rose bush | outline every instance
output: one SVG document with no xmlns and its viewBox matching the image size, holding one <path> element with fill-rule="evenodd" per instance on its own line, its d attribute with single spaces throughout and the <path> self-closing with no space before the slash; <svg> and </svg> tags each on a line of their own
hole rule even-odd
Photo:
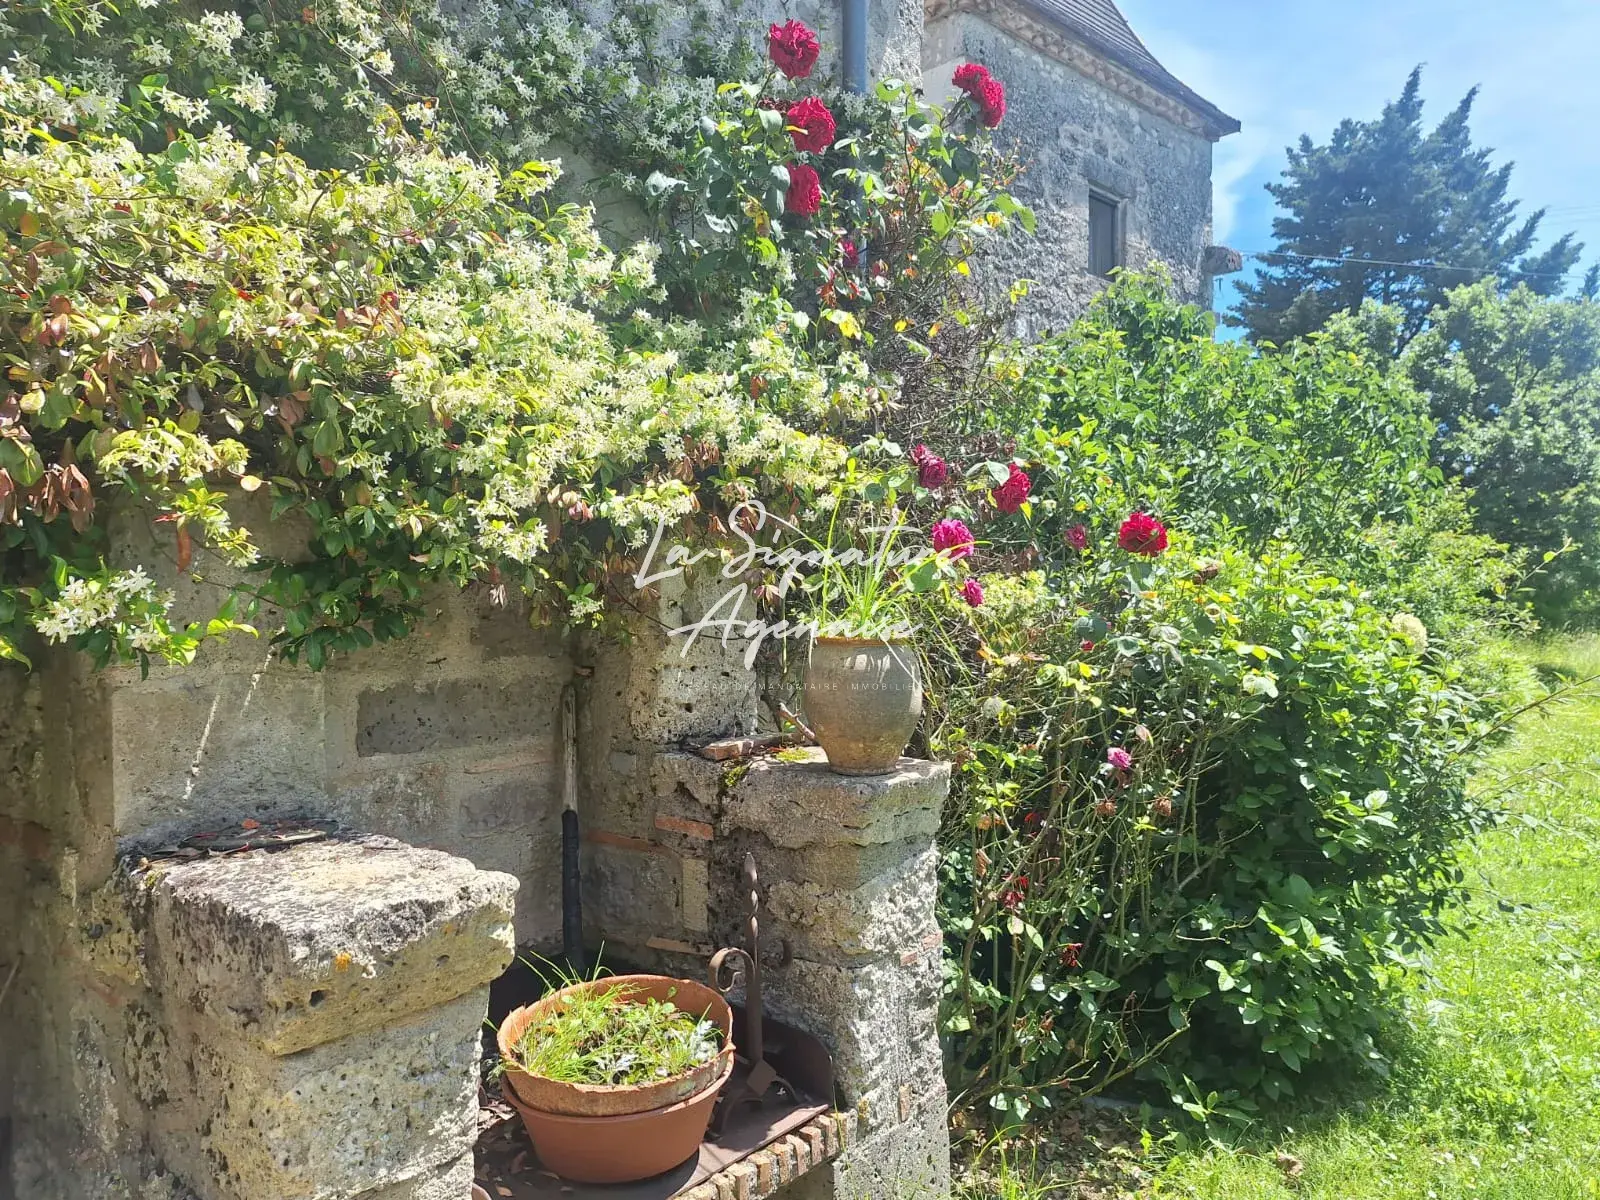
<svg viewBox="0 0 1600 1200">
<path fill-rule="evenodd" d="M 1134 1077 L 1160 1083 L 1198 1118 L 1240 1117 L 1294 1090 L 1313 1069 L 1382 1067 L 1376 1041 L 1394 979 L 1441 930 L 1444 910 L 1461 885 L 1456 849 L 1488 817 L 1464 790 L 1474 739 L 1485 734 L 1492 711 L 1454 672 L 1437 670 L 1360 592 L 1292 558 L 1257 558 L 1233 550 L 1212 561 L 1179 544 L 1153 564 L 1114 545 L 1097 547 L 1092 569 L 980 575 L 984 606 L 929 610 L 949 649 L 929 655 L 930 753 L 955 762 L 957 783 L 942 838 L 940 905 L 947 941 L 944 1024 L 953 1090 L 1006 1123 Z"/>
</svg>

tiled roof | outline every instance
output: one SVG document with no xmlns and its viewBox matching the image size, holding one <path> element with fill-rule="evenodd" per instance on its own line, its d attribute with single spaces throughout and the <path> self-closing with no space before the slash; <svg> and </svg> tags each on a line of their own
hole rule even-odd
<svg viewBox="0 0 1600 1200">
<path fill-rule="evenodd" d="M 1193 109 L 1207 119 L 1219 134 L 1238 132 L 1240 123 L 1172 75 L 1150 52 L 1139 39 L 1113 0 L 1021 0 L 1024 5 L 1077 37 L 1154 88 Z"/>
</svg>

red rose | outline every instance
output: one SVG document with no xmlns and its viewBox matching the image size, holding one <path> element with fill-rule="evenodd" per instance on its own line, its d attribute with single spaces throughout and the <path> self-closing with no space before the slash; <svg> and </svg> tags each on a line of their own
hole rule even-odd
<svg viewBox="0 0 1600 1200">
<path fill-rule="evenodd" d="M 955 87 L 971 96 L 976 97 L 984 82 L 988 81 L 991 77 L 987 69 L 980 64 L 968 63 L 958 67 L 954 73 L 952 81 Z"/>
<path fill-rule="evenodd" d="M 1059 955 L 1062 965 L 1069 968 L 1077 968 L 1080 964 L 1080 954 L 1084 947 L 1084 943 L 1070 943 L 1061 950 Z"/>
<path fill-rule="evenodd" d="M 1144 512 L 1133 512 L 1121 525 L 1118 537 L 1119 546 L 1127 552 L 1148 557 L 1156 557 L 1168 548 L 1167 529 L 1157 520 Z"/>
<path fill-rule="evenodd" d="M 959 519 L 945 519 L 938 522 L 933 526 L 931 536 L 932 546 L 936 552 L 949 552 L 949 557 L 952 561 L 958 558 L 970 556 L 973 552 L 974 538 L 967 526 Z"/>
<path fill-rule="evenodd" d="M 817 61 L 820 51 L 820 44 L 815 32 L 798 20 L 790 20 L 782 25 L 772 24 L 769 29 L 768 50 L 770 59 L 788 79 L 804 78 L 809 76 Z"/>
<path fill-rule="evenodd" d="M 789 107 L 786 114 L 786 124 L 795 148 L 800 151 L 818 153 L 825 151 L 832 145 L 836 130 L 835 118 L 822 99 L 813 96 L 804 98 Z"/>
<path fill-rule="evenodd" d="M 788 212 L 804 216 L 814 215 L 819 211 L 821 200 L 820 178 L 816 170 L 809 165 L 791 164 L 787 169 L 791 178 L 785 200 L 785 207 Z"/>
<path fill-rule="evenodd" d="M 930 450 L 925 445 L 919 444 L 911 451 L 910 460 L 917 468 L 919 486 L 936 490 L 944 485 L 948 476 L 948 466 L 944 460 Z"/>
<path fill-rule="evenodd" d="M 855 242 L 848 238 L 842 238 L 838 243 L 843 263 L 846 267 L 855 268 L 859 266 L 860 260 L 860 252 Z"/>
<path fill-rule="evenodd" d="M 1071 527 L 1066 531 L 1065 538 L 1068 544 L 1076 551 L 1083 552 L 1087 550 L 1089 537 L 1087 529 L 1083 525 L 1079 524 Z"/>
<path fill-rule="evenodd" d="M 991 78 L 985 81 L 975 97 L 980 109 L 979 121 L 987 128 L 995 128 L 1005 116 L 1006 104 L 1004 85 L 999 81 Z"/>
<path fill-rule="evenodd" d="M 993 494 L 996 507 L 1003 513 L 1015 513 L 1028 498 L 1031 487 L 1031 481 L 1026 473 L 1014 463 L 1009 468 L 1010 474 L 1006 482 L 995 489 Z"/>
</svg>

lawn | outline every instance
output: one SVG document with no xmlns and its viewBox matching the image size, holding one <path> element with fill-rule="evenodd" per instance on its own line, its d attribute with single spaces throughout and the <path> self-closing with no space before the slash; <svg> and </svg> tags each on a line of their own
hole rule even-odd
<svg viewBox="0 0 1600 1200">
<path fill-rule="evenodd" d="M 968 1195 L 1018 1200 L 1048 1197 L 1168 1197 L 1196 1200 L 1575 1200 L 1600 1197 L 1600 694 L 1589 693 L 1525 718 L 1480 777 L 1480 786 L 1504 793 L 1511 817 L 1473 848 L 1469 869 L 1480 879 L 1476 897 L 1463 914 L 1465 931 L 1439 944 L 1411 986 L 1408 1027 L 1392 1079 L 1379 1092 L 1330 1112 L 1312 1108 L 1236 1148 L 1207 1147 L 1146 1155 L 1115 1147 L 1116 1172 L 1088 1170 L 1074 1151 L 1068 1170 L 1010 1166 L 970 1185 Z M 1600 637 L 1544 644 L 1530 652 L 1546 672 L 1582 677 L 1600 672 Z M 1108 1175 L 1143 1182 L 1132 1187 L 1088 1182 Z"/>
</svg>

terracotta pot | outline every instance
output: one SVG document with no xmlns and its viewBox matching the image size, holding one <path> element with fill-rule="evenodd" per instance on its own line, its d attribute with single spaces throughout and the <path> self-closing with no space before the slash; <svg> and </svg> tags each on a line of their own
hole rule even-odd
<svg viewBox="0 0 1600 1200">
<path fill-rule="evenodd" d="M 720 1073 L 704 1091 L 678 1103 L 646 1112 L 609 1116 L 573 1116 L 543 1112 L 527 1105 L 509 1089 L 503 1093 L 521 1116 L 542 1165 L 562 1178 L 580 1183 L 619 1184 L 650 1178 L 673 1169 L 696 1155 L 710 1122 L 717 1096 L 733 1071 L 733 1056 L 718 1056 Z"/>
<path fill-rule="evenodd" d="M 891 772 L 904 750 L 923 711 L 920 660 L 910 642 L 873 639 L 818 637 L 812 643 L 803 689 L 803 705 L 808 721 L 835 772 L 847 775 L 877 775 Z"/>
<path fill-rule="evenodd" d="M 514 1009 L 502 1022 L 496 1035 L 504 1069 L 505 1093 L 540 1113 L 560 1116 L 611 1116 L 652 1112 L 698 1095 L 724 1074 L 724 1067 L 733 1061 L 732 1012 L 722 995 L 700 982 L 650 975 L 604 977 L 563 988 L 532 1005 Z M 563 1007 L 573 996 L 622 987 L 634 1003 L 651 999 L 671 1003 L 681 1011 L 711 1020 L 722 1032 L 722 1048 L 711 1060 L 680 1076 L 635 1086 L 606 1086 L 560 1082 L 530 1074 L 512 1065 L 516 1059 L 515 1048 L 531 1025 Z"/>
</svg>

